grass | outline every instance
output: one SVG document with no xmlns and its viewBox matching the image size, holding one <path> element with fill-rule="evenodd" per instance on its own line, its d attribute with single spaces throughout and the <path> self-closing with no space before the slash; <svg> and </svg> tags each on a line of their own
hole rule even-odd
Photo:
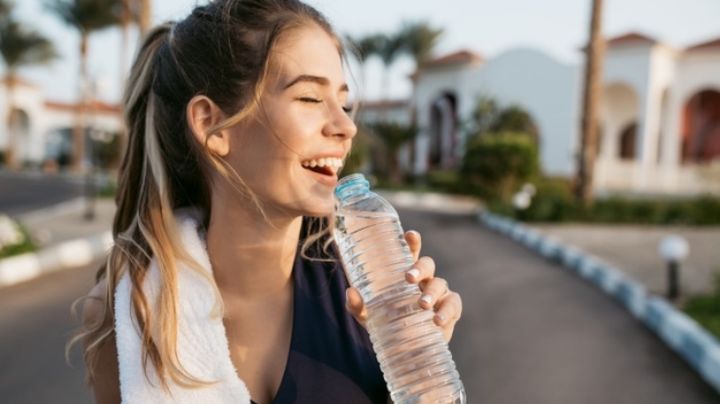
<svg viewBox="0 0 720 404">
<path fill-rule="evenodd" d="M 712 333 L 715 337 L 720 338 L 720 268 L 718 268 L 718 274 L 716 274 L 714 291 L 708 295 L 701 295 L 690 297 L 683 306 L 683 311 L 695 320 L 702 326 Z"/>
<path fill-rule="evenodd" d="M 20 225 L 20 229 L 24 236 L 24 241 L 21 243 L 8 246 L 0 250 L 0 259 L 7 258 L 13 256 L 35 251 L 37 247 L 30 236 L 29 232 L 27 230 L 24 226 Z"/>
</svg>

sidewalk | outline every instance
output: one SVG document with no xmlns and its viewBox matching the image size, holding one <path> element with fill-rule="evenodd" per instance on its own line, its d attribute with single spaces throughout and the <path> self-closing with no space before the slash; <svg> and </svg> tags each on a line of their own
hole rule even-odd
<svg viewBox="0 0 720 404">
<path fill-rule="evenodd" d="M 655 294 L 662 295 L 666 294 L 667 280 L 666 265 L 660 257 L 657 247 L 662 238 L 671 234 L 679 235 L 688 241 L 690 248 L 689 256 L 681 268 L 681 291 L 688 295 L 712 292 L 714 287 L 714 275 L 720 273 L 720 227 L 643 226 L 622 225 L 573 224 L 528 224 L 529 228 L 539 231 L 564 243 L 576 246 L 616 266 L 623 268 L 626 274 L 639 281 Z"/>
<path fill-rule="evenodd" d="M 81 267 L 91 264 L 104 256 L 112 244 L 111 227 L 115 209 L 114 201 L 110 199 L 97 199 L 95 206 L 95 218 L 91 221 L 84 219 L 86 206 L 82 198 L 80 198 L 48 208 L 17 216 L 37 241 L 39 249 L 34 253 L 23 254 L 0 260 L 0 287 L 7 286 L 30 280 L 50 272 Z"/>
<path fill-rule="evenodd" d="M 111 230 L 112 222 L 115 211 L 115 205 L 114 200 L 107 198 L 97 198 L 95 205 L 95 220 L 86 220 L 84 216 L 86 209 L 86 204 L 84 198 L 79 198 L 45 209 L 27 214 L 17 216 L 18 220 L 25 225 L 38 243 L 40 248 L 52 247 L 69 240 L 98 235 Z"/>
</svg>

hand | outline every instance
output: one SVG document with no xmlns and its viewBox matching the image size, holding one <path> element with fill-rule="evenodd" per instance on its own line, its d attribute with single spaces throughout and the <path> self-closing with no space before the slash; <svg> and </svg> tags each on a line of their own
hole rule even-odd
<svg viewBox="0 0 720 404">
<path fill-rule="evenodd" d="M 406 280 L 410 283 L 418 283 L 422 293 L 419 303 L 422 308 L 435 310 L 434 322 L 442 328 L 445 340 L 449 342 L 452 337 L 455 325 L 461 316 L 462 310 L 462 301 L 459 294 L 450 290 L 446 279 L 434 277 L 435 264 L 432 258 L 425 256 L 418 259 L 421 247 L 421 238 L 419 233 L 414 231 L 407 231 L 404 236 L 416 262 L 406 274 Z M 346 308 L 360 324 L 366 326 L 367 312 L 361 296 L 357 289 L 351 287 L 346 290 Z"/>
</svg>

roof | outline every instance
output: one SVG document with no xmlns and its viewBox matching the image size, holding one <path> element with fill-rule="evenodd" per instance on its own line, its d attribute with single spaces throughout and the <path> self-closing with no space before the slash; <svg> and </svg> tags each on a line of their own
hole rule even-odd
<svg viewBox="0 0 720 404">
<path fill-rule="evenodd" d="M 649 44 L 657 44 L 659 41 L 653 38 L 643 34 L 636 32 L 630 32 L 619 36 L 608 38 L 606 42 L 607 46 L 612 46 L 630 44 L 638 44 L 642 43 Z"/>
<path fill-rule="evenodd" d="M 120 105 L 107 103 L 97 100 L 89 102 L 88 109 L 97 112 L 101 112 L 119 114 L 121 113 L 122 109 Z M 76 111 L 79 107 L 79 103 L 72 103 L 53 101 L 46 101 L 44 104 L 46 108 L 51 109 L 62 111 Z"/>
<path fill-rule="evenodd" d="M 401 108 L 407 107 L 409 103 L 407 99 L 399 99 L 397 100 L 387 100 L 371 101 L 361 102 L 360 106 L 360 110 L 386 109 Z"/>
<path fill-rule="evenodd" d="M 452 65 L 459 65 L 471 63 L 478 63 L 483 61 L 483 56 L 473 51 L 464 49 L 447 54 L 425 62 L 421 65 L 421 69 L 432 68 L 432 67 Z"/>
<path fill-rule="evenodd" d="M 689 51 L 705 50 L 709 49 L 720 48 L 720 37 L 714 39 L 694 44 L 689 46 L 684 50 Z"/>
<path fill-rule="evenodd" d="M 1 83 L 6 86 L 11 83 L 15 85 L 15 86 L 19 85 L 27 87 L 37 88 L 37 85 L 27 80 L 17 76 L 13 76 L 11 77 L 6 75 L 0 79 L 0 83 Z"/>
<path fill-rule="evenodd" d="M 484 58 L 479 54 L 473 51 L 465 49 L 463 49 L 429 60 L 425 62 L 413 73 L 409 77 L 414 81 L 418 79 L 422 71 L 438 67 L 449 66 L 454 66 L 470 64 L 478 64 L 484 61 Z"/>
</svg>

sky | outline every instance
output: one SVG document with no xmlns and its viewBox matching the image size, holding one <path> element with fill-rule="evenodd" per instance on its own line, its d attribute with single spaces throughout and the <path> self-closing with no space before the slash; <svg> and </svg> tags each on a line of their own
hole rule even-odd
<svg viewBox="0 0 720 404">
<path fill-rule="evenodd" d="M 328 17 L 338 33 L 356 35 L 396 31 L 404 21 L 424 21 L 445 30 L 435 53 L 440 55 L 461 49 L 470 49 L 489 59 L 516 47 L 532 47 L 543 51 L 565 64 L 579 64 L 581 55 L 579 49 L 587 39 L 591 0 L 306 0 Z M 605 0 L 603 27 L 605 35 L 610 37 L 633 31 L 644 33 L 677 48 L 720 37 L 720 0 Z M 16 14 L 19 19 L 52 39 L 61 56 L 49 66 L 23 69 L 20 75 L 41 87 L 50 101 L 72 101 L 77 99 L 78 46 L 79 36 L 43 7 L 43 0 L 15 0 Z M 91 57 L 89 71 L 97 78 L 99 98 L 109 102 L 117 102 L 119 98 L 121 73 L 120 64 L 120 32 L 116 29 L 108 29 L 92 35 L 90 42 Z M 154 0 L 153 23 L 185 17 L 196 3 L 206 3 L 201 0 Z M 412 91 L 408 76 L 415 68 L 410 58 L 402 58 L 392 67 L 389 94 L 391 98 L 407 98 Z M 383 93 L 380 88 L 382 67 L 378 60 L 370 60 L 367 69 L 367 78 L 362 90 L 366 99 L 376 99 Z M 130 62 L 138 36 L 133 33 L 126 67 Z"/>
</svg>

